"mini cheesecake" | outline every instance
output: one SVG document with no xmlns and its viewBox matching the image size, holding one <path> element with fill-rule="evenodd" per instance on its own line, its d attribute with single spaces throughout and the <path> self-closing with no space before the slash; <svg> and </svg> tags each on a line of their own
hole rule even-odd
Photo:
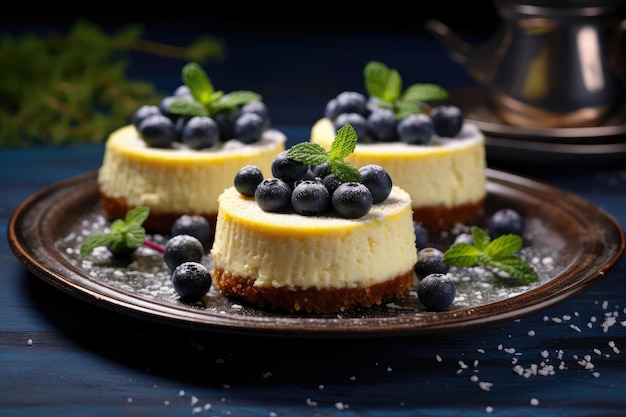
<svg viewBox="0 0 626 417">
<path fill-rule="evenodd" d="M 389 173 L 394 183 L 409 193 L 412 201 L 414 220 L 420 223 L 431 233 L 449 229 L 458 223 L 465 223 L 474 219 L 483 209 L 486 193 L 486 160 L 484 136 L 474 124 L 464 123 L 462 130 L 455 138 L 449 138 L 434 136 L 429 145 L 412 145 L 401 142 L 358 143 L 353 152 L 347 159 L 356 167 L 372 164 L 380 165 Z M 337 133 L 330 119 L 322 118 L 312 126 L 310 141 L 329 149 Z"/>
<path fill-rule="evenodd" d="M 129 125 L 114 131 L 107 140 L 103 162 L 98 173 L 98 182 L 104 214 L 109 220 L 123 218 L 128 210 L 137 206 L 148 206 L 151 214 L 144 224 L 146 230 L 156 233 L 170 233 L 174 220 L 182 215 L 203 215 L 214 225 L 218 209 L 218 196 L 233 183 L 233 178 L 242 167 L 249 164 L 258 166 L 265 172 L 270 172 L 272 162 L 276 155 L 285 149 L 286 136 L 274 128 L 265 131 L 260 141 L 253 144 L 243 144 L 235 139 L 220 143 L 211 148 L 200 150 L 193 150 L 179 143 L 170 148 L 153 148 L 146 145 L 134 126 Z"/>
<path fill-rule="evenodd" d="M 410 195 L 395 185 L 385 202 L 374 204 L 368 214 L 358 219 L 345 219 L 331 214 L 323 216 L 304 216 L 294 213 L 276 213 L 263 211 L 253 198 L 243 196 L 233 187 L 226 189 L 220 196 L 214 243 L 211 251 L 214 268 L 212 275 L 214 286 L 229 297 L 260 307 L 288 312 L 329 313 L 340 312 L 353 307 L 370 307 L 406 293 L 414 284 L 414 266 L 417 261 Z"/>
</svg>

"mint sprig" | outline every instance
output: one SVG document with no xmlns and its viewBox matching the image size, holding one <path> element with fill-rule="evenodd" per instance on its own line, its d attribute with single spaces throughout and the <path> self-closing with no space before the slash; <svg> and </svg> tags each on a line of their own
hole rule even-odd
<svg viewBox="0 0 626 417">
<path fill-rule="evenodd" d="M 499 269 L 524 284 L 528 284 L 538 281 L 538 276 L 535 270 L 525 261 L 514 254 L 522 248 L 523 240 L 521 236 L 513 234 L 502 235 L 492 240 L 483 229 L 473 225 L 471 232 L 474 244 L 464 242 L 460 242 L 453 245 L 443 254 L 443 262 L 450 266 L 461 267 L 466 267 L 482 266 Z"/>
<path fill-rule="evenodd" d="M 445 89 L 438 85 L 430 83 L 420 83 L 414 84 L 403 90 L 403 82 L 399 73 L 396 69 L 388 68 L 385 64 L 375 61 L 371 61 L 366 64 L 363 74 L 365 79 L 365 87 L 369 95 L 375 98 L 379 107 L 392 110 L 398 119 L 400 120 L 411 114 L 423 112 L 419 103 L 424 103 L 444 100 L 448 98 L 448 93 Z"/>
<path fill-rule="evenodd" d="M 362 177 L 357 168 L 344 159 L 354 151 L 358 138 L 358 136 L 353 126 L 347 123 L 340 128 L 328 151 L 319 144 L 308 142 L 302 142 L 292 146 L 287 153 L 287 158 L 305 164 L 316 165 L 316 166 L 328 163 L 330 171 L 333 174 L 342 182 L 362 182 Z"/>
<path fill-rule="evenodd" d="M 169 109 L 171 113 L 183 116 L 213 116 L 219 113 L 224 113 L 228 114 L 234 111 L 240 106 L 249 102 L 262 100 L 262 96 L 254 92 L 246 90 L 240 90 L 231 92 L 227 94 L 220 90 L 215 90 L 213 83 L 200 65 L 194 62 L 190 62 L 183 67 L 182 72 L 182 79 L 184 84 L 189 88 L 194 100 L 179 98 L 172 102 Z"/>
<path fill-rule="evenodd" d="M 139 206 L 128 211 L 124 219 L 118 219 L 113 221 L 110 226 L 110 231 L 106 233 L 99 233 L 88 236 L 83 242 L 80 249 L 80 256 L 83 257 L 89 254 L 97 247 L 111 245 L 111 250 L 120 250 L 125 248 L 136 249 L 144 243 L 146 233 L 142 225 L 149 215 L 149 207 Z"/>
</svg>

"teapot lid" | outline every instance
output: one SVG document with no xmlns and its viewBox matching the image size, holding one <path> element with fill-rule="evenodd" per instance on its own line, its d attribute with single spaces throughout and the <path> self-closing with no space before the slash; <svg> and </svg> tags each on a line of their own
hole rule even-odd
<svg viewBox="0 0 626 417">
<path fill-rule="evenodd" d="M 531 16 L 535 17 L 539 16 L 548 17 L 586 17 L 604 15 L 617 11 L 622 5 L 622 0 L 494 0 L 495 6 L 502 15 L 510 16 L 514 14 Z"/>
</svg>

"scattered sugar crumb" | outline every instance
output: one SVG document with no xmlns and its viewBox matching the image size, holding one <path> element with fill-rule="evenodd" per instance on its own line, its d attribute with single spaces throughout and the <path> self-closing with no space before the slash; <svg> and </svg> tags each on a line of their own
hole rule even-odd
<svg viewBox="0 0 626 417">
<path fill-rule="evenodd" d="M 531 398 L 530 403 L 532 406 L 536 406 L 539 405 L 539 400 L 535 398 Z"/>
<path fill-rule="evenodd" d="M 32 339 L 28 339 L 27 344 L 28 346 L 32 346 L 33 342 Z"/>
<path fill-rule="evenodd" d="M 488 413 L 490 414 L 494 412 L 494 408 L 491 406 L 487 406 L 485 410 L 487 414 Z"/>
<path fill-rule="evenodd" d="M 335 404 L 335 408 L 339 410 L 343 410 L 349 408 L 347 404 L 345 404 L 342 402 L 336 402 Z"/>
</svg>

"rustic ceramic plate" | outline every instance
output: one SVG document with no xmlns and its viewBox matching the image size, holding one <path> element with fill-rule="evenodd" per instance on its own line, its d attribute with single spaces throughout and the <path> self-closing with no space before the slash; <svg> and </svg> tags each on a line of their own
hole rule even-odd
<svg viewBox="0 0 626 417">
<path fill-rule="evenodd" d="M 299 337 L 359 337 L 400 336 L 464 330 L 518 318 L 541 310 L 563 301 L 583 291 L 604 277 L 620 258 L 625 248 L 624 232 L 612 217 L 594 204 L 568 192 L 529 178 L 488 169 L 488 196 L 484 214 L 475 224 L 484 226 L 487 217 L 499 208 L 509 207 L 518 210 L 526 220 L 524 257 L 538 270 L 539 282 L 525 286 L 509 285 L 486 274 L 463 274 L 457 285 L 457 297 L 449 311 L 434 313 L 424 311 L 414 291 L 392 302 L 369 309 L 356 309 L 333 315 L 279 314 L 239 304 L 222 296 L 213 289 L 196 306 L 180 303 L 171 287 L 168 274 L 158 253 L 146 249 L 137 256 L 142 259 L 130 266 L 108 261 L 79 260 L 76 255 L 82 229 L 106 226 L 102 219 L 95 171 L 52 185 L 31 196 L 18 207 L 9 222 L 8 239 L 12 250 L 28 269 L 45 281 L 78 298 L 113 311 L 168 325 L 218 332 Z M 445 249 L 455 236 L 451 232 L 431 237 L 434 245 Z"/>
</svg>

